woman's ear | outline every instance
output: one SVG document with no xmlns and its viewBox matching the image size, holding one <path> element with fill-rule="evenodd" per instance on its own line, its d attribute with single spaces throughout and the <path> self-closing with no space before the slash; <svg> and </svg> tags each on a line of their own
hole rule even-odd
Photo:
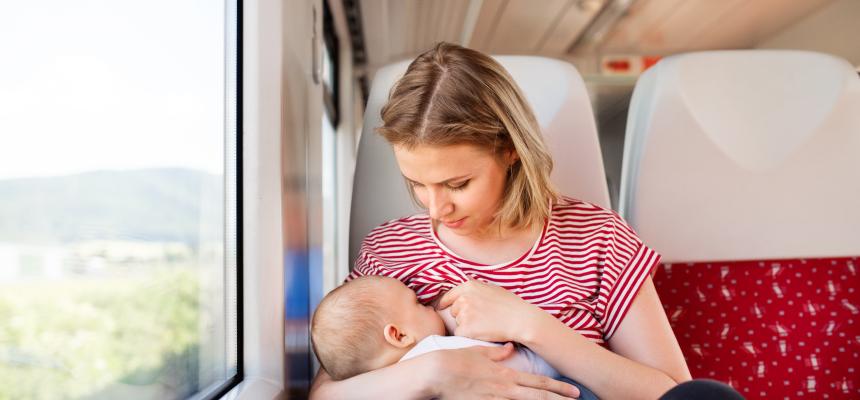
<svg viewBox="0 0 860 400">
<path fill-rule="evenodd" d="M 507 165 L 510 166 L 517 162 L 519 158 L 518 154 L 515 149 L 509 149 L 506 156 Z"/>
<path fill-rule="evenodd" d="M 415 339 L 413 336 L 409 335 L 403 331 L 395 325 L 391 324 L 387 324 L 384 328 L 383 334 L 386 341 L 393 346 L 400 348 L 404 348 L 409 346 L 415 343 Z"/>
</svg>

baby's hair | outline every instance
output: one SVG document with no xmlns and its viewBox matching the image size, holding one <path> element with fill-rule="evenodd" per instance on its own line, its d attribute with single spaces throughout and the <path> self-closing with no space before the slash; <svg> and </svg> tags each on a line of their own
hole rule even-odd
<svg viewBox="0 0 860 400">
<path fill-rule="evenodd" d="M 313 349 L 321 365 L 334 380 L 342 380 L 371 370 L 370 362 L 379 354 L 379 349 L 385 345 L 383 329 L 387 321 L 385 317 L 385 306 L 379 297 L 379 293 L 382 289 L 381 283 L 390 278 L 378 276 L 364 276 L 343 284 L 325 296 L 315 311 L 311 323 L 311 332 Z"/>
</svg>

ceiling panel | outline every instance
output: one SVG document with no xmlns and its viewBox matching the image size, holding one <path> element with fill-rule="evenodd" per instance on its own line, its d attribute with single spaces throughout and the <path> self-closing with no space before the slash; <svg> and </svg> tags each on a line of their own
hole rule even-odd
<svg viewBox="0 0 860 400">
<path fill-rule="evenodd" d="M 729 48 L 748 48 L 834 0 L 634 0 L 625 13 L 610 29 L 604 40 L 581 41 L 577 49 L 569 49 L 602 11 L 625 2 L 617 0 L 360 0 L 368 64 L 367 68 L 372 72 L 377 67 L 416 55 L 442 40 L 457 43 L 464 37 L 469 10 L 477 11 L 475 19 L 468 45 L 484 52 L 498 54 L 530 54 L 560 57 L 626 53 L 663 55 L 684 51 Z"/>
<path fill-rule="evenodd" d="M 494 53 L 537 53 L 540 42 L 550 28 L 550 24 L 565 8 L 570 0 L 545 0 L 538 2 L 531 0 L 510 0 L 504 9 L 494 35 L 490 38 L 488 50 Z"/>
<path fill-rule="evenodd" d="M 478 20 L 473 31 L 469 46 L 476 49 L 487 52 L 489 48 L 490 38 L 494 35 L 495 31 L 498 26 L 498 22 L 509 0 L 484 0 L 479 13 Z"/>
<path fill-rule="evenodd" d="M 716 27 L 725 29 L 727 21 L 723 18 L 741 4 L 749 2 L 749 0 L 725 0 L 721 1 L 705 0 L 687 0 L 679 6 L 669 19 L 658 25 L 654 29 L 645 32 L 646 42 L 653 37 L 664 37 L 664 44 L 659 48 L 644 48 L 644 52 L 653 52 L 658 50 L 662 52 L 679 52 L 696 48 L 697 44 L 695 39 L 705 30 Z"/>
<path fill-rule="evenodd" d="M 736 7 L 723 19 L 725 25 L 721 27 L 716 26 L 703 33 L 696 41 L 699 46 L 705 48 L 749 48 L 754 46 L 759 42 L 775 34 L 788 26 L 831 2 L 833 0 L 797 0 L 793 1 L 775 0 L 758 0 L 746 2 Z"/>
<path fill-rule="evenodd" d="M 628 11 L 627 15 L 618 22 L 599 49 L 603 53 L 669 54 L 682 51 L 753 47 L 756 43 L 832 1 L 827 0 L 639 0 Z"/>
<path fill-rule="evenodd" d="M 607 0 L 364 0 L 360 0 L 360 5 L 369 65 L 370 69 L 404 58 L 412 57 L 441 40 L 457 43 L 463 38 L 467 23 L 466 18 L 470 9 L 477 10 L 477 16 L 471 32 L 469 46 L 490 53 L 539 54 L 543 55 L 562 56 L 593 19 Z"/>
<path fill-rule="evenodd" d="M 602 46 L 607 51 L 620 53 L 633 52 L 642 47 L 658 47 L 663 45 L 664 41 L 662 37 L 656 36 L 646 39 L 645 33 L 654 30 L 682 6 L 683 0 L 637 0 L 628 10 L 627 15 L 621 18 L 614 28 L 610 32 Z"/>
<path fill-rule="evenodd" d="M 550 29 L 547 31 L 537 49 L 539 53 L 546 54 L 564 54 L 582 33 L 600 10 L 604 2 L 603 0 L 598 0 L 594 1 L 569 1 L 557 19 L 551 25 Z"/>
<path fill-rule="evenodd" d="M 361 0 L 360 4 L 362 16 L 363 29 L 368 57 L 368 68 L 372 70 L 380 66 L 406 58 L 412 57 L 429 48 L 439 41 L 459 42 L 465 25 L 465 19 L 470 2 L 459 0 Z"/>
</svg>

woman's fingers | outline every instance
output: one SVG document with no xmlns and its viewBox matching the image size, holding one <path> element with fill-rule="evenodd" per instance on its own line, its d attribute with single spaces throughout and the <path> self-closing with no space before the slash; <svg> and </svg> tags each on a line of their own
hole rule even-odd
<svg viewBox="0 0 860 400">
<path fill-rule="evenodd" d="M 564 400 L 577 399 L 579 395 L 578 389 L 575 395 L 570 394 L 564 395 L 547 390 L 536 389 L 534 388 L 522 386 L 516 386 L 505 396 L 512 400 Z"/>
<path fill-rule="evenodd" d="M 461 294 L 461 292 L 465 290 L 465 284 L 460 284 L 445 293 L 438 302 L 437 309 L 441 310 L 447 308 L 457 300 Z"/>
<path fill-rule="evenodd" d="M 541 399 L 542 400 L 557 400 L 572 398 L 578 398 L 580 394 L 579 389 L 575 386 L 544 376 L 530 374 L 522 372 L 516 372 L 514 383 L 516 385 L 511 388 L 509 393 L 510 399 L 519 400 Z M 503 361 L 512 355 L 516 350 L 511 342 L 507 342 L 503 346 L 493 347 L 481 347 L 482 352 L 491 360 L 495 362 Z"/>
<path fill-rule="evenodd" d="M 449 310 L 457 323 L 455 330 L 456 335 L 462 335 L 481 340 L 498 342 L 509 341 L 521 341 L 532 325 L 529 321 L 536 321 L 547 314 L 537 306 L 526 301 L 502 287 L 490 284 L 477 280 L 469 280 L 455 287 L 443 295 L 439 296 L 437 310 Z"/>
<path fill-rule="evenodd" d="M 516 351 L 511 343 L 507 343 L 503 346 L 493 347 L 477 346 L 455 350 L 445 350 L 434 352 L 438 358 L 429 374 L 437 377 L 438 398 L 474 398 L 520 400 L 566 400 L 578 397 L 579 393 L 576 387 L 552 379 L 515 371 L 499 363 L 512 355 Z"/>
<path fill-rule="evenodd" d="M 463 303 L 462 298 L 457 301 L 453 302 L 449 308 L 452 316 L 457 317 L 460 313 L 463 307 Z"/>
<path fill-rule="evenodd" d="M 576 386 L 563 382 L 544 376 L 525 373 L 517 373 L 516 383 L 523 389 L 524 393 L 533 393 L 533 391 L 547 391 L 556 395 L 560 398 L 570 397 L 571 398 L 578 398 L 580 394 L 579 390 Z"/>
<path fill-rule="evenodd" d="M 492 361 L 497 362 L 502 361 L 506 359 L 512 355 L 516 351 L 512 343 L 508 342 L 501 346 L 482 346 L 478 347 L 479 351 L 481 352 Z"/>
</svg>

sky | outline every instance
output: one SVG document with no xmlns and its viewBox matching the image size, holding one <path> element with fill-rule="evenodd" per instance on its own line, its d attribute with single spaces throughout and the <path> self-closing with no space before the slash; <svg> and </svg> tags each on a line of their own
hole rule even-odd
<svg viewBox="0 0 860 400">
<path fill-rule="evenodd" d="M 185 167 L 220 173 L 223 167 L 224 47 L 224 2 L 203 0 L 105 1 L 83 1 L 30 0 L 0 4 L 0 179 L 60 175 L 100 169 L 125 169 L 159 167 Z"/>
</svg>

